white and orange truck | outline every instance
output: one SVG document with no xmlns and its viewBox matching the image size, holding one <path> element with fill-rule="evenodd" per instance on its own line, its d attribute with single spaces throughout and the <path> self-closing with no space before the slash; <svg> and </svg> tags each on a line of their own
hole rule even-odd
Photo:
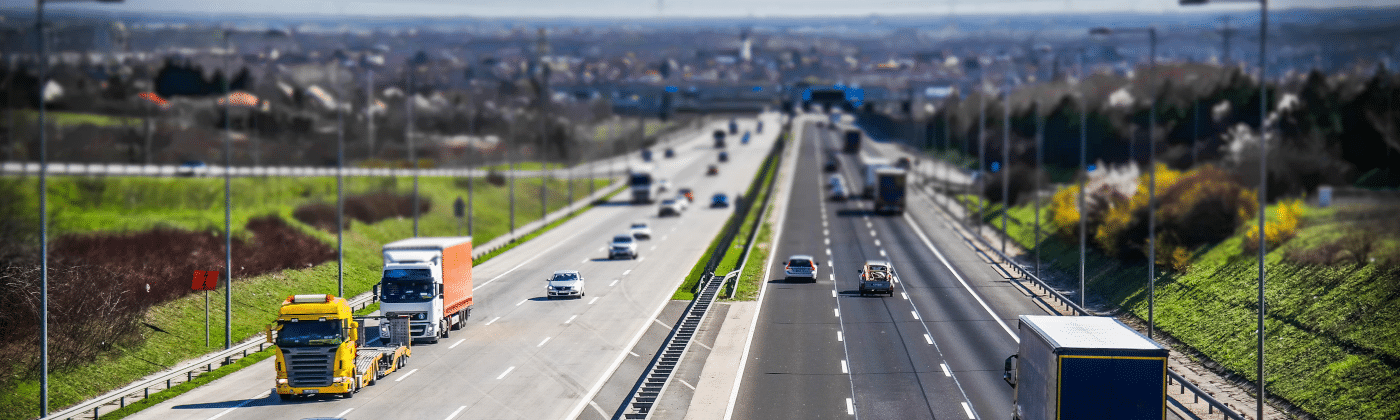
<svg viewBox="0 0 1400 420">
<path fill-rule="evenodd" d="M 418 237 L 391 242 L 383 247 L 383 268 L 381 282 L 374 287 L 374 294 L 380 303 L 380 312 L 389 320 L 407 315 L 412 338 L 434 343 L 449 336 L 449 330 L 460 329 L 466 322 L 473 304 L 472 251 L 471 237 Z M 393 333 L 393 325 L 383 324 L 379 330 L 381 339 L 388 339 Z"/>
<path fill-rule="evenodd" d="M 288 297 L 281 305 L 276 324 L 267 327 L 266 341 L 274 343 L 276 376 L 274 391 L 283 401 L 299 396 L 313 396 L 328 394 L 351 398 L 361 387 L 372 385 L 379 379 L 405 366 L 411 354 L 410 339 L 405 335 L 391 338 L 376 346 L 366 345 L 363 340 L 362 323 L 354 317 L 349 305 L 345 299 L 326 294 L 300 294 Z M 381 323 L 397 323 L 407 326 L 408 319 L 399 319 Z"/>
</svg>

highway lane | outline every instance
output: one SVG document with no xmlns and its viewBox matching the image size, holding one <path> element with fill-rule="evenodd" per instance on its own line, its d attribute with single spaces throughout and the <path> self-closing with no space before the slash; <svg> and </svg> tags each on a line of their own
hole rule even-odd
<svg viewBox="0 0 1400 420">
<path fill-rule="evenodd" d="M 996 323 L 1022 313 L 1044 313 L 1026 297 L 992 271 L 965 246 L 949 247 L 948 239 L 957 240 L 933 219 L 868 215 L 868 202 L 826 203 L 825 176 L 816 170 L 822 158 L 814 144 L 803 142 L 812 151 L 803 152 L 795 180 L 793 203 L 807 200 L 820 211 L 805 211 L 812 206 L 793 205 L 775 255 L 782 257 L 796 253 L 825 254 L 829 247 L 831 256 L 815 289 L 770 283 L 754 340 L 734 418 L 829 418 L 846 416 L 876 418 L 1009 418 L 1011 390 L 1000 378 L 1000 360 L 1016 351 L 1015 340 Z M 816 367 L 834 365 L 849 373 L 850 391 L 793 396 L 793 391 L 772 386 L 766 376 L 780 367 L 800 366 L 803 373 L 817 373 Z M 855 296 L 857 268 L 866 259 L 891 259 L 901 276 L 895 296 L 883 298 Z M 795 346 L 794 337 L 782 333 L 782 320 L 790 318 L 813 319 L 823 310 L 840 312 L 833 329 L 843 331 L 841 342 L 821 331 L 805 331 L 808 336 L 827 338 Z M 854 192 L 859 190 L 858 161 L 842 155 L 842 172 Z M 835 147 L 837 131 L 823 130 L 808 138 Z M 927 203 L 915 202 L 912 213 L 923 215 Z M 791 234 L 818 236 L 788 241 Z M 849 414 L 841 401 L 852 398 Z M 781 262 L 776 262 L 775 273 L 781 273 Z M 943 241 L 934 242 L 930 236 L 942 236 Z"/>
<path fill-rule="evenodd" d="M 702 170 L 715 159 L 706 130 L 677 147 L 677 159 L 658 159 L 660 176 L 672 180 L 673 187 L 690 186 L 696 190 L 697 204 L 679 218 L 656 219 L 656 206 L 602 205 L 474 269 L 477 305 L 467 326 L 436 345 L 417 345 L 405 371 L 394 373 L 350 399 L 320 398 L 284 403 L 266 394 L 274 378 L 270 359 L 132 416 L 159 419 L 307 418 L 311 417 L 453 419 L 488 418 L 563 418 L 577 415 L 584 403 L 624 357 L 642 331 L 648 327 L 690 267 L 707 251 L 708 240 L 719 230 L 732 209 L 708 209 L 705 205 L 711 192 L 735 193 L 748 184 L 778 131 L 770 128 L 747 146 L 731 145 L 731 162 L 722 165 L 719 177 L 705 177 Z M 603 245 L 612 234 L 623 232 L 627 222 L 640 219 L 652 221 L 655 239 L 642 242 L 639 260 L 606 261 Z M 578 268 L 588 280 L 586 298 L 569 300 L 548 300 L 543 297 L 544 279 L 552 270 Z M 774 115 L 765 115 L 765 127 L 778 128 Z M 743 128 L 752 129 L 753 121 L 743 121 Z"/>
</svg>

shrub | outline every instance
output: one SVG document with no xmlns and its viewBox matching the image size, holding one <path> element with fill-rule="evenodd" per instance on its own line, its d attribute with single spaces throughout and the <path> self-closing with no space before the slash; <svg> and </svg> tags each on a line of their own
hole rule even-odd
<svg viewBox="0 0 1400 420">
<path fill-rule="evenodd" d="M 1243 221 L 1248 220 L 1257 210 L 1256 194 L 1242 185 L 1227 171 L 1211 166 L 1204 166 L 1178 177 L 1159 195 L 1158 208 L 1159 234 L 1173 236 L 1179 245 L 1190 248 L 1218 242 L 1232 236 Z"/>
<path fill-rule="evenodd" d="M 1276 208 L 1274 220 L 1265 222 L 1265 239 L 1267 247 L 1276 247 L 1296 235 L 1303 209 L 1303 202 L 1298 199 L 1281 201 Z M 1251 224 L 1246 232 L 1246 238 L 1242 245 L 1246 254 L 1258 251 L 1259 231 L 1257 224 Z"/>
<path fill-rule="evenodd" d="M 1107 254 L 1120 258 L 1129 257 L 1124 251 L 1130 249 L 1145 250 L 1145 240 L 1148 235 L 1147 216 L 1149 174 L 1143 174 L 1138 177 L 1137 189 L 1132 197 L 1126 200 L 1119 200 L 1110 204 L 1095 232 L 1095 240 Z M 1180 177 L 1182 172 L 1169 169 L 1163 164 L 1157 164 L 1156 194 L 1162 198 L 1164 190 L 1172 188 Z"/>
<path fill-rule="evenodd" d="M 1066 237 L 1074 237 L 1079 232 L 1079 222 L 1080 214 L 1078 202 L 1080 187 L 1076 184 L 1072 184 L 1055 192 L 1047 211 L 1052 231 L 1056 234 Z"/>
</svg>

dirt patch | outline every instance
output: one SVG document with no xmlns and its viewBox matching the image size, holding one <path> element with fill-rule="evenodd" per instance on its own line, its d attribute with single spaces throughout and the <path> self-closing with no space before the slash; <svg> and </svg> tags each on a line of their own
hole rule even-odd
<svg viewBox="0 0 1400 420">
<path fill-rule="evenodd" d="M 400 217 L 411 217 L 413 213 L 413 196 L 383 192 L 367 194 L 347 196 L 345 200 L 345 228 L 349 229 L 349 220 L 354 219 L 366 224 L 372 224 L 385 219 Z M 310 203 L 298 207 L 292 214 L 296 220 L 323 230 L 332 231 L 336 223 L 336 209 L 334 203 Z M 420 214 L 428 213 L 432 206 L 431 200 L 420 196 L 418 209 Z"/>
<path fill-rule="evenodd" d="M 56 370 L 90 361 L 119 344 L 140 341 L 141 335 L 140 320 L 151 306 L 189 294 L 193 270 L 224 270 L 225 257 L 223 232 L 196 232 L 167 229 L 116 235 L 71 235 L 58 238 L 50 245 L 49 284 L 51 367 Z M 0 358 L 15 363 L 0 363 L 0 384 L 17 376 L 37 375 L 37 340 L 40 281 L 37 252 L 10 255 L 0 263 L 0 305 L 8 309 L 0 314 L 0 344 Z M 293 268 L 303 268 L 334 259 L 335 249 L 295 229 L 275 215 L 251 219 L 246 227 L 252 232 L 252 240 L 233 240 L 233 277 L 237 279 Z"/>
</svg>

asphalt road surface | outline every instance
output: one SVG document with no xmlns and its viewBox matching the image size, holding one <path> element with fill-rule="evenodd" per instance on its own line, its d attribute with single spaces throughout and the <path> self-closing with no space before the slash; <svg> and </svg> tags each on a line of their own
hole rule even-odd
<svg viewBox="0 0 1400 420">
<path fill-rule="evenodd" d="M 658 172 L 675 187 L 693 187 L 696 203 L 679 217 L 656 218 L 657 205 L 627 205 L 619 201 L 597 207 L 538 237 L 473 269 L 477 302 L 467 326 L 436 345 L 416 345 L 407 367 L 348 399 L 326 397 L 283 402 L 269 394 L 274 378 L 272 358 L 139 413 L 129 418 L 170 420 L 342 418 L 349 419 L 559 419 L 576 417 L 645 331 L 653 326 L 655 318 L 733 209 L 710 209 L 707 202 L 712 192 L 734 194 L 746 187 L 772 144 L 779 127 L 775 114 L 762 115 L 767 129 L 748 145 L 730 144 L 730 162 L 721 164 L 719 176 L 704 176 L 704 169 L 716 159 L 708 126 L 677 146 L 675 159 L 657 158 Z M 608 261 L 604 249 L 604 243 L 634 220 L 647 220 L 652 224 L 653 240 L 641 242 L 639 259 Z M 579 269 L 586 278 L 586 298 L 548 301 L 543 294 L 547 275 L 557 269 Z M 741 120 L 741 130 L 752 130 L 754 120 Z"/>
<path fill-rule="evenodd" d="M 962 243 L 935 213 L 925 196 L 911 196 L 909 216 L 871 215 L 868 201 L 829 202 L 822 162 L 829 150 L 839 150 L 839 132 L 808 125 L 804 130 L 789 211 L 774 253 L 775 258 L 733 415 L 737 419 L 821 419 L 825 418 L 938 419 L 1010 419 L 1012 389 L 1001 378 L 1003 359 L 1017 351 L 1017 341 L 1011 334 L 1019 314 L 1045 314 L 1018 287 L 1001 276 Z M 893 297 L 861 297 L 857 292 L 857 271 L 865 260 L 890 260 L 900 275 Z M 809 253 L 821 261 L 817 282 L 786 282 L 782 275 L 786 256 Z M 859 161 L 851 155 L 837 154 L 848 192 L 860 191 Z"/>
</svg>

